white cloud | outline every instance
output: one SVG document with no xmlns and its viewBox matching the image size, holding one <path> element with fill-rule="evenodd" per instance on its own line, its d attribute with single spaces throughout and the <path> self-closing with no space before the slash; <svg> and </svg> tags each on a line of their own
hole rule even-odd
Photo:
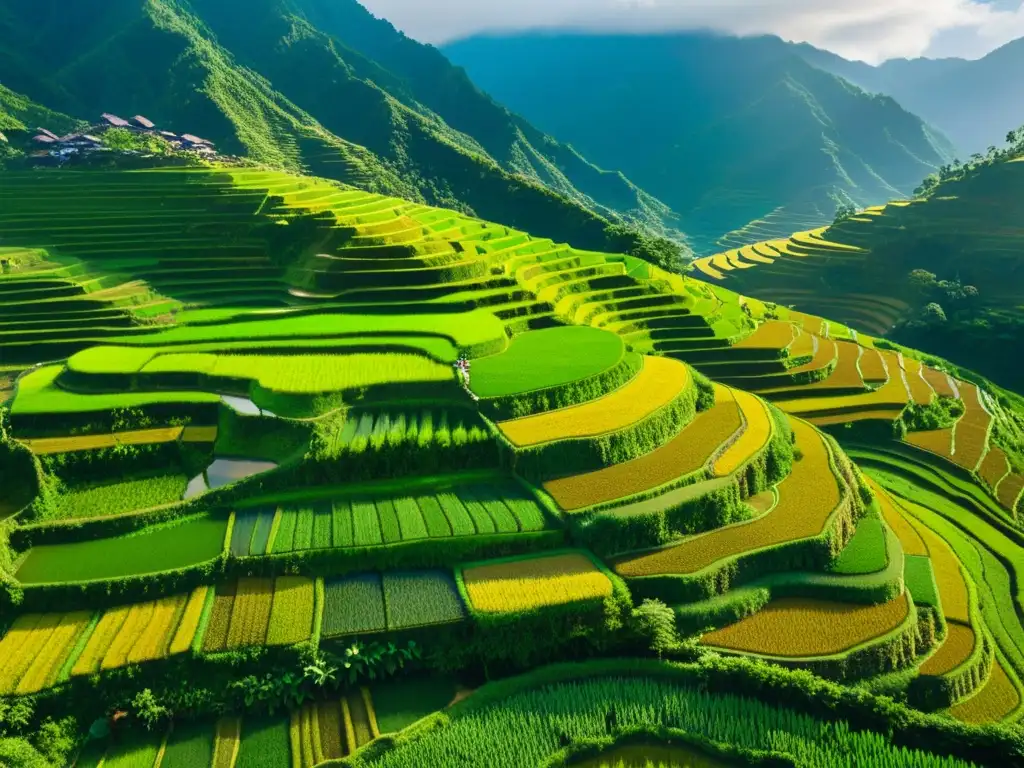
<svg viewBox="0 0 1024 768">
<path fill-rule="evenodd" d="M 412 37 L 428 42 L 440 43 L 478 32 L 565 28 L 606 31 L 649 32 L 703 28 L 743 35 L 767 33 L 833 50 L 844 56 L 875 62 L 894 57 L 961 55 L 975 58 L 1016 37 L 1024 36 L 1024 11 L 1019 0 L 998 0 L 997 5 L 984 0 L 361 0 L 372 12 L 389 20 Z"/>
</svg>

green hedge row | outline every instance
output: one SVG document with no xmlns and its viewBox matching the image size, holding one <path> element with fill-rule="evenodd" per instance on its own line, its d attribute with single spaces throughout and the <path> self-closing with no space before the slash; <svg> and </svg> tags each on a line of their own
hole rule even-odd
<svg viewBox="0 0 1024 768">
<path fill-rule="evenodd" d="M 642 356 L 628 351 L 615 366 L 591 377 L 546 389 L 503 397 L 481 399 L 478 404 L 481 412 L 494 421 L 502 421 L 575 405 L 595 399 L 622 386 L 639 374 L 643 364 Z"/>
</svg>

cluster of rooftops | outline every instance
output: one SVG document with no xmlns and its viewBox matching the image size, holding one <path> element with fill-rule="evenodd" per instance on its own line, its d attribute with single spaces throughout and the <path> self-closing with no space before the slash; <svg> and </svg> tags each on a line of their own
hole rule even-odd
<svg viewBox="0 0 1024 768">
<path fill-rule="evenodd" d="M 38 128 L 39 133 L 31 139 L 47 156 L 64 157 L 77 154 L 108 150 L 103 141 L 92 132 L 100 129 L 113 128 L 123 128 L 135 133 L 158 136 L 168 142 L 173 149 L 193 152 L 201 155 L 216 156 L 216 151 L 212 142 L 189 133 L 179 135 L 169 131 L 157 130 L 155 123 L 140 114 L 127 120 L 111 113 L 104 113 L 101 117 L 101 122 L 81 132 L 60 136 L 44 128 Z"/>
</svg>

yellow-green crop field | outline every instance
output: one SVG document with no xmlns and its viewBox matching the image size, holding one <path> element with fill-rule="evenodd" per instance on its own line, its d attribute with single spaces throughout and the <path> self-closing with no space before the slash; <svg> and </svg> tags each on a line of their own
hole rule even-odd
<svg viewBox="0 0 1024 768">
<path fill-rule="evenodd" d="M 647 553 L 627 556 L 617 562 L 615 568 L 621 576 L 637 577 L 661 574 L 687 574 L 699 571 L 723 559 L 766 547 L 819 535 L 840 501 L 840 485 L 831 469 L 828 449 L 822 437 L 809 425 L 798 420 L 791 420 L 798 448 L 803 451 L 803 458 L 795 463 L 791 473 L 778 487 L 779 502 L 772 512 L 751 522 L 738 524 L 687 539 L 677 544 Z"/>
<path fill-rule="evenodd" d="M 734 389 L 733 394 L 745 420 L 745 427 L 740 437 L 714 462 L 713 473 L 719 477 L 728 476 L 765 449 L 772 436 L 773 426 L 771 415 L 763 402 L 758 398 L 748 393 Z"/>
<path fill-rule="evenodd" d="M 580 601 L 605 598 L 612 593 L 612 585 L 607 576 L 601 572 L 589 556 L 579 553 L 567 553 L 470 567 L 463 570 L 462 575 L 472 607 L 478 611 L 488 613 L 513 613 Z"/>
<path fill-rule="evenodd" d="M 774 600 L 757 613 L 721 629 L 703 635 L 701 642 L 708 646 L 755 654 L 793 658 L 804 658 L 836 654 L 868 642 L 898 628 L 907 618 L 911 607 L 908 595 L 904 594 L 888 602 L 877 605 L 861 605 L 803 598 L 782 598 Z"/>
<path fill-rule="evenodd" d="M 975 632 L 969 626 L 950 620 L 947 624 L 947 635 L 940 646 L 921 666 L 919 670 L 922 675 L 941 676 L 949 673 L 968 660 L 974 649 L 976 642 Z"/>
<path fill-rule="evenodd" d="M 957 704 L 948 711 L 951 716 L 966 723 L 981 724 L 998 722 L 1020 707 L 1021 695 L 1005 671 L 1002 661 L 996 660 L 989 678 L 979 691 L 966 700 Z"/>
<path fill-rule="evenodd" d="M 685 364 L 666 358 L 646 357 L 640 373 L 624 386 L 596 400 L 584 404 L 502 422 L 498 425 L 507 438 L 517 446 L 526 447 L 556 440 L 595 436 L 623 429 L 651 415 L 675 400 L 693 382 Z"/>
<path fill-rule="evenodd" d="M 715 451 L 742 426 L 736 398 L 740 392 L 715 384 L 716 403 L 713 407 L 700 413 L 673 439 L 651 452 L 629 461 L 599 470 L 546 482 L 544 488 L 564 510 L 570 511 L 623 498 L 657 488 L 679 478 L 688 476 L 704 467 Z"/>
</svg>

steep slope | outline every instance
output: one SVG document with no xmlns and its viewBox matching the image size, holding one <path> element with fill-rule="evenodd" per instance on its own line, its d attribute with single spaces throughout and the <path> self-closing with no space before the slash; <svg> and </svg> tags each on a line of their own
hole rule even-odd
<svg viewBox="0 0 1024 768">
<path fill-rule="evenodd" d="M 1024 241 L 1020 224 L 1024 194 L 1024 147 L 1019 144 L 1004 151 L 1006 157 L 969 166 L 929 190 L 925 197 L 871 208 L 828 228 L 719 255 L 697 262 L 698 275 L 750 294 L 793 305 L 807 312 L 822 312 L 862 330 L 891 337 L 975 369 L 1012 388 L 1024 387 L 1024 376 L 1019 361 L 1024 353 L 1024 320 L 1019 299 L 1024 289 L 1024 268 L 1020 256 Z"/>
<path fill-rule="evenodd" d="M 662 232 L 668 210 L 618 174 L 600 170 L 569 149 L 533 129 L 482 94 L 437 53 L 406 38 L 350 0 L 330 4 L 312 0 L 261 0 L 255 3 L 170 0 L 90 0 L 69 9 L 54 0 L 14 0 L 0 17 L 0 57 L 8 86 L 63 112 L 91 117 L 105 111 L 145 114 L 159 123 L 205 136 L 229 151 L 292 170 L 308 170 L 370 189 L 511 221 L 591 247 L 604 245 L 607 222 L 624 219 Z M 386 62 L 379 63 L 354 48 L 364 39 Z M 447 123 L 444 116 L 470 115 L 457 129 Z M 463 131 L 480 130 L 481 139 Z M 348 34 L 344 41 L 331 31 Z"/>
<path fill-rule="evenodd" d="M 1008 130 L 1024 122 L 1024 90 L 1012 73 L 1019 72 L 1024 63 L 1024 38 L 1008 43 L 979 60 L 939 59 L 890 60 L 876 67 L 860 62 L 850 62 L 834 54 L 805 45 L 795 46 L 801 56 L 814 65 L 845 78 L 872 92 L 886 94 L 945 133 L 963 155 L 986 151 L 990 145 L 1001 143 Z"/>
<path fill-rule="evenodd" d="M 872 97 L 846 82 L 809 65 L 780 42 L 771 38 L 737 39 L 704 35 L 606 36 L 561 34 L 471 38 L 443 48 L 452 60 L 463 65 L 478 84 L 543 129 L 569 142 L 594 161 L 616 168 L 674 208 L 698 251 L 714 250 L 715 241 L 733 243 L 780 235 L 830 219 L 838 202 L 873 203 L 913 189 L 918 179 L 946 161 L 949 148 L 945 141 L 887 97 Z"/>
</svg>

